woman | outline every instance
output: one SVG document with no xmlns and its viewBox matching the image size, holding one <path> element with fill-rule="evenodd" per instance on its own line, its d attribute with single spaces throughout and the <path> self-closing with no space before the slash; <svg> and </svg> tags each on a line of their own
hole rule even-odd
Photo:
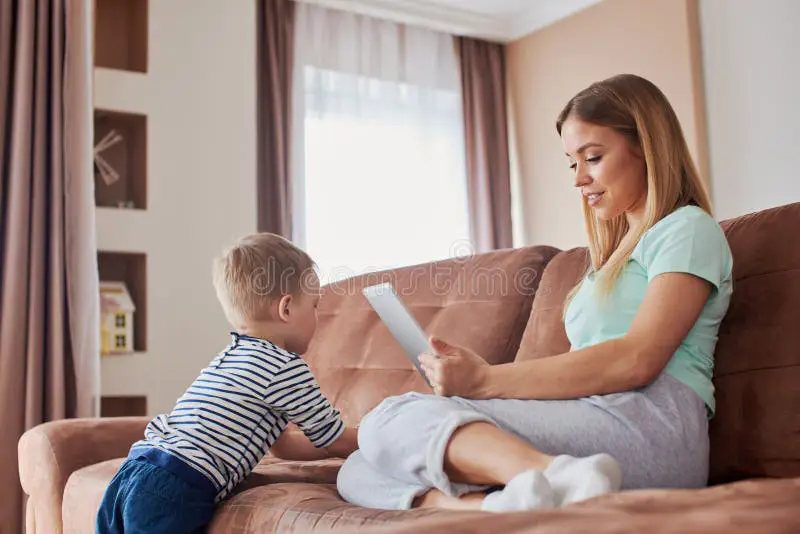
<svg viewBox="0 0 800 534">
<path fill-rule="evenodd" d="M 436 356 L 423 355 L 424 369 L 437 395 L 408 394 L 387 399 L 363 419 L 359 435 L 360 450 L 348 459 L 338 477 L 339 492 L 350 502 L 367 507 L 393 509 L 429 507 L 507 511 L 566 505 L 620 489 L 649 488 L 699 488 L 707 483 L 709 445 L 707 421 L 714 413 L 713 358 L 719 326 L 730 301 L 732 259 L 726 238 L 710 212 L 710 201 L 693 163 L 675 113 L 663 93 L 649 81 L 633 75 L 620 75 L 591 85 L 571 99 L 558 117 L 557 126 L 583 205 L 592 263 L 587 274 L 566 300 L 564 319 L 572 350 L 556 357 L 492 366 L 470 350 L 432 339 Z"/>
</svg>

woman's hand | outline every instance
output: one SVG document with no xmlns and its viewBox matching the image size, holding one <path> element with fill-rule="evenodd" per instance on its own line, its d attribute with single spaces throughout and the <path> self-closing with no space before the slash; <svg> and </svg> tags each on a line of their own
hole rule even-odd
<svg viewBox="0 0 800 534">
<path fill-rule="evenodd" d="M 456 396 L 473 399 L 488 399 L 487 386 L 490 365 L 473 351 L 462 347 L 451 345 L 440 339 L 433 337 L 429 340 L 436 355 L 422 354 L 419 359 L 425 374 L 433 387 L 434 393 L 443 396 Z"/>
</svg>

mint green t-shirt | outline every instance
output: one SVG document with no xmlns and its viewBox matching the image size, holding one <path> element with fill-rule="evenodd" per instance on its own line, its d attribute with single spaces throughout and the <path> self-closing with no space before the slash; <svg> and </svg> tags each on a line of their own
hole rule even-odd
<svg viewBox="0 0 800 534">
<path fill-rule="evenodd" d="M 668 272 L 690 273 L 712 283 L 712 291 L 698 319 L 669 361 L 665 371 L 694 390 L 707 405 L 710 419 L 715 411 L 714 388 L 712 381 L 715 348 L 720 324 L 727 311 L 732 291 L 732 255 L 723 231 L 715 219 L 699 207 L 685 206 L 674 211 L 659 221 L 642 236 L 611 292 L 604 299 L 596 295 L 594 272 L 589 273 L 568 308 L 565 318 L 566 331 L 573 351 L 624 336 L 627 332 L 644 297 L 649 283 L 657 275 Z"/>
</svg>

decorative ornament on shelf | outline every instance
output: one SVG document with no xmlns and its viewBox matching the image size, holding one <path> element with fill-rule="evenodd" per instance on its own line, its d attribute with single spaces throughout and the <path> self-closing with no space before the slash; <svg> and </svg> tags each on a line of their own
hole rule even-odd
<svg viewBox="0 0 800 534">
<path fill-rule="evenodd" d="M 101 355 L 133 354 L 133 314 L 136 309 L 125 282 L 114 282 L 100 281 L 101 323 Z"/>
<path fill-rule="evenodd" d="M 117 130 L 112 129 L 94 146 L 94 161 L 95 171 L 103 180 L 106 185 L 111 185 L 120 179 L 120 175 L 104 158 L 101 153 L 122 141 L 124 137 Z"/>
</svg>

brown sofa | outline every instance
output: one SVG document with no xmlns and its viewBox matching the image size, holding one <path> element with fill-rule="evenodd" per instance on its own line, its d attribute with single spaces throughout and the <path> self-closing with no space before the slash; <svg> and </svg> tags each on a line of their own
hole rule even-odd
<svg viewBox="0 0 800 534">
<path fill-rule="evenodd" d="M 611 532 L 800 532 L 800 202 L 722 222 L 736 259 L 733 301 L 720 332 L 716 371 L 718 410 L 712 424 L 711 487 L 697 491 L 655 490 L 622 492 L 560 509 L 501 515 L 423 510 L 393 511 L 364 509 L 344 503 L 336 493 L 335 480 L 340 461 L 290 462 L 268 457 L 217 512 L 209 533 L 311 532 L 491 532 L 518 533 Z M 569 349 L 560 315 L 564 295 L 586 268 L 586 249 L 560 251 L 551 247 L 528 247 L 408 268 L 351 280 L 325 289 L 320 310 L 320 328 L 307 356 L 323 388 L 352 425 L 384 397 L 411 390 L 427 389 L 358 292 L 364 285 L 387 279 L 393 281 L 426 329 L 456 343 L 470 346 L 492 363 L 550 356 Z M 41 425 L 25 434 L 19 443 L 21 483 L 28 495 L 28 534 L 92 533 L 95 513 L 106 485 L 132 442 L 140 437 L 147 420 L 142 417 L 62 421 Z"/>
</svg>

